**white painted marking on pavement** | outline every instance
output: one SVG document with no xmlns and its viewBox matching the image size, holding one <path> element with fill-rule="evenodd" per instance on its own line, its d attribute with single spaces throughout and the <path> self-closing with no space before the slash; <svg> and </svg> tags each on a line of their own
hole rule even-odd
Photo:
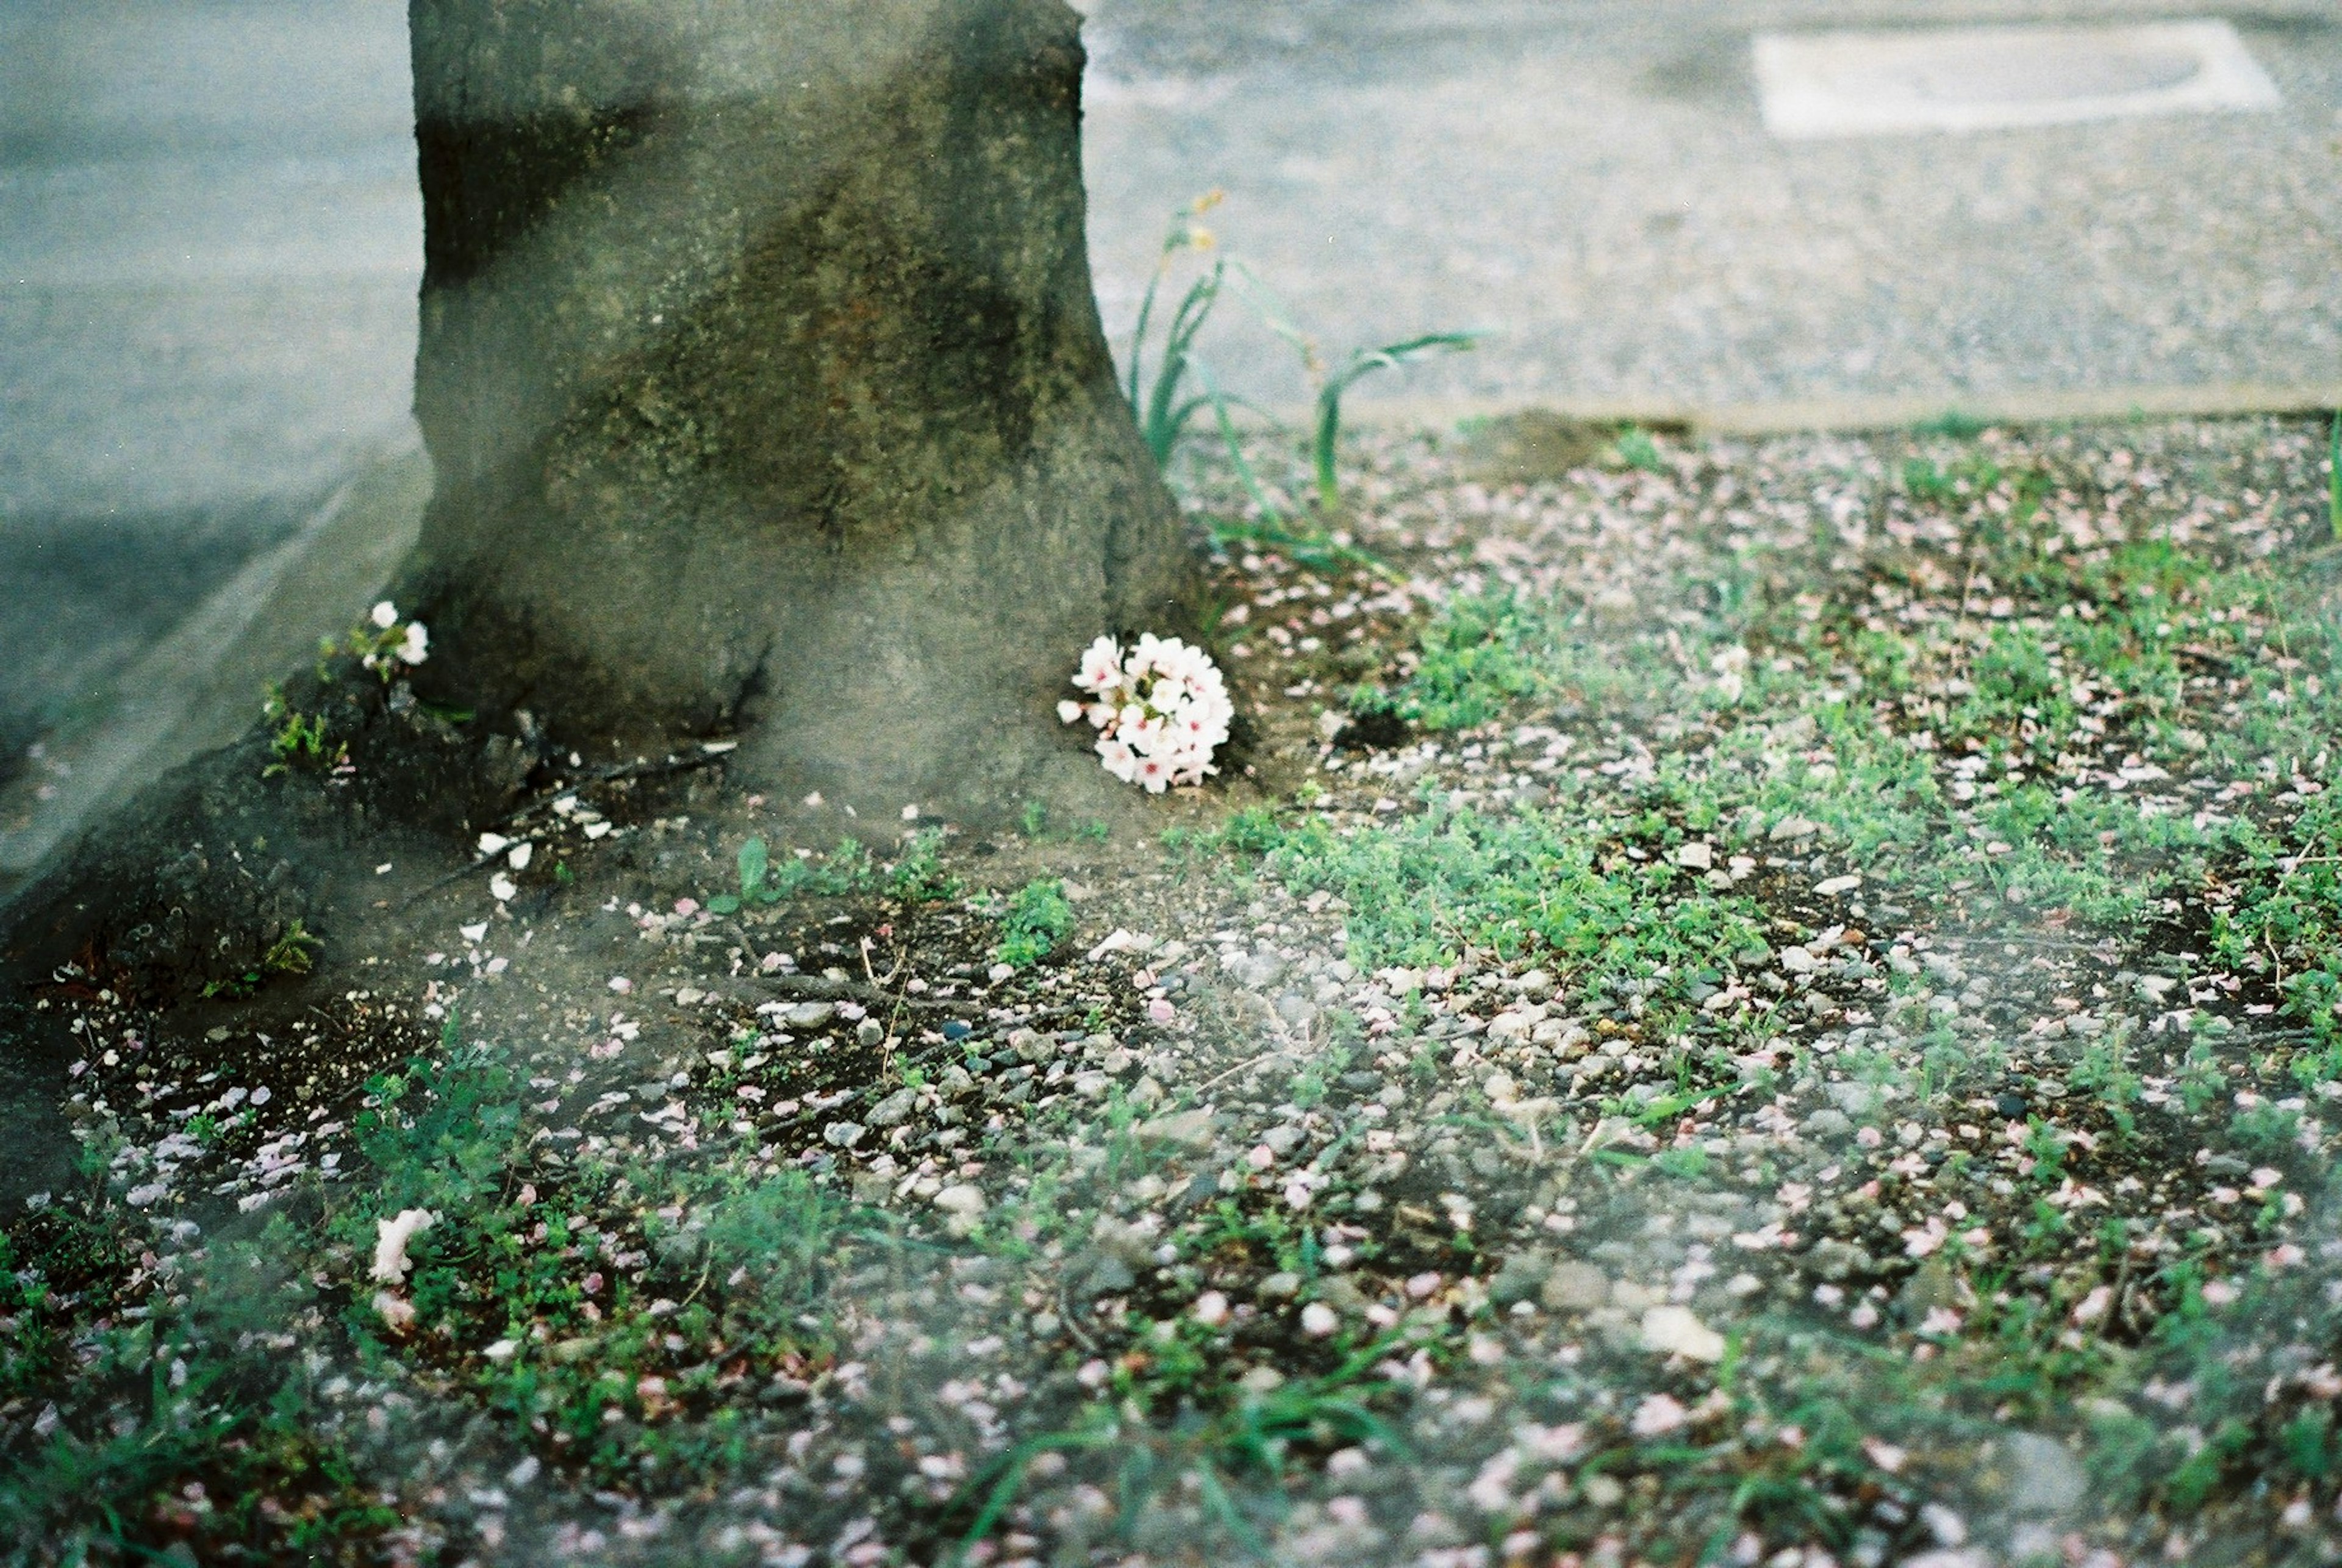
<svg viewBox="0 0 2342 1568">
<path fill-rule="evenodd" d="M 2278 90 L 2227 21 L 2199 20 L 2119 26 L 1993 26 L 1756 35 L 1752 47 L 1765 123 L 1774 136 L 1791 140 L 1932 131 L 1958 132 L 2069 124 L 2116 117 L 2191 112 L 2275 109 L 2280 103 Z"/>
</svg>

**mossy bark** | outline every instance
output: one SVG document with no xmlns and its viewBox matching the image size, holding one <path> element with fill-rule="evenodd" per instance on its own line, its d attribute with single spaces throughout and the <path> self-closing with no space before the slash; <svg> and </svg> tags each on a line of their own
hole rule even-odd
<svg viewBox="0 0 2342 1568">
<path fill-rule="evenodd" d="M 1069 778 L 1081 758 L 1050 713 L 1082 644 L 1102 631 L 1178 624 L 1193 569 L 1177 517 L 1118 397 L 1087 275 L 1080 172 L 1078 18 L 1056 0 L 412 0 L 426 254 L 415 404 L 438 484 L 403 592 L 435 635 L 425 694 L 495 715 L 528 708 L 565 747 L 639 749 L 688 735 L 739 734 L 738 771 L 793 793 L 980 812 Z"/>
</svg>

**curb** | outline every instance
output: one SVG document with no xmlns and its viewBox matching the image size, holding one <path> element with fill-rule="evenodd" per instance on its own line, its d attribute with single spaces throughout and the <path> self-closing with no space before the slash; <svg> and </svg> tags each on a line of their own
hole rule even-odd
<svg viewBox="0 0 2342 1568">
<path fill-rule="evenodd" d="M 1651 427 L 1686 429 L 1696 434 L 1751 436 L 1907 429 L 1955 414 L 1977 424 L 2019 425 L 2119 422 L 2136 418 L 2230 417 L 2326 414 L 2342 407 L 2342 379 L 2324 384 L 2227 384 L 1987 392 L 1964 391 L 1700 404 L 1657 399 L 1554 397 L 1360 399 L 1342 411 L 1345 426 L 1386 430 L 1454 427 L 1469 420 L 1496 418 L 1534 409 L 1595 424 L 1635 423 Z M 1274 409 L 1278 420 L 1305 428 L 1314 414 L 1305 408 Z"/>
<path fill-rule="evenodd" d="M 0 834 L 0 908 L 70 850 L 84 823 L 180 763 L 235 740 L 255 722 L 265 685 L 314 650 L 319 639 L 345 631 L 390 576 L 413 543 L 431 489 L 431 469 L 418 444 L 408 444 L 361 465 L 294 534 L 247 565 L 114 681 L 115 706 L 101 723 L 68 744 L 71 773 L 51 780 L 55 793 L 26 806 L 22 824 Z"/>
</svg>

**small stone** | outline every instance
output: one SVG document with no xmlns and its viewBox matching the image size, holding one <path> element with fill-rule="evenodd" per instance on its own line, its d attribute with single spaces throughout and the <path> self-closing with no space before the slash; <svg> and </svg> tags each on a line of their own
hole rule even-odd
<svg viewBox="0 0 2342 1568">
<path fill-rule="evenodd" d="M 1785 972 L 1793 974 L 1805 974 L 1813 973 L 1817 968 L 1817 962 L 1813 954 L 1805 947 L 1792 945 L 1783 949 L 1777 956 L 1778 966 Z"/>
<path fill-rule="evenodd" d="M 810 1029 L 826 1025 L 836 1014 L 836 1005 L 826 1002 L 810 1001 L 796 1004 L 787 1008 L 781 1016 L 791 1028 Z"/>
<path fill-rule="evenodd" d="M 1927 1257 L 1897 1293 L 1897 1306 L 1909 1322 L 1921 1322 L 1933 1311 L 1963 1309 L 1969 1304 L 1970 1293 L 1953 1264 L 1940 1255 Z"/>
<path fill-rule="evenodd" d="M 1288 1272 L 1278 1272 L 1265 1277 L 1256 1287 L 1257 1293 L 1264 1297 L 1278 1299 L 1293 1296 L 1300 1290 L 1301 1281 L 1297 1275 Z"/>
<path fill-rule="evenodd" d="M 1037 1064 L 1056 1054 L 1056 1045 L 1054 1040 L 1030 1028 L 1020 1028 L 1011 1032 L 1006 1038 L 1006 1045 L 1023 1062 Z"/>
<path fill-rule="evenodd" d="M 852 1148 L 866 1135 L 866 1128 L 860 1124 L 843 1121 L 831 1124 L 824 1129 L 824 1141 L 835 1147 Z"/>
<path fill-rule="evenodd" d="M 1862 1247 L 1838 1238 L 1825 1238 L 1814 1245 L 1807 1254 L 1807 1264 L 1813 1273 L 1825 1281 L 1841 1282 L 1850 1278 L 1868 1275 L 1876 1270 L 1876 1263 Z"/>
<path fill-rule="evenodd" d="M 1846 1136 L 1852 1132 L 1852 1122 L 1844 1113 L 1833 1107 L 1822 1107 L 1808 1114 L 1800 1124 L 1803 1132 L 1819 1138 L 1834 1138 Z"/>
<path fill-rule="evenodd" d="M 1609 1474 L 1598 1473 L 1584 1479 L 1580 1487 L 1587 1503 L 1597 1509 L 1616 1508 L 1626 1496 L 1626 1489 L 1622 1483 Z"/>
<path fill-rule="evenodd" d="M 858 1043 L 866 1047 L 878 1045 L 885 1037 L 885 1028 L 876 1019 L 865 1018 L 856 1024 L 856 1034 Z"/>
<path fill-rule="evenodd" d="M 1213 1143 L 1213 1114 L 1206 1109 L 1196 1108 L 1150 1119 L 1138 1124 L 1134 1129 L 1135 1136 L 1143 1143 L 1168 1144 L 1199 1151 L 1210 1149 Z"/>
<path fill-rule="evenodd" d="M 982 1190 L 971 1183 L 956 1183 L 942 1187 L 930 1202 L 946 1215 L 946 1229 L 955 1235 L 966 1236 L 978 1226 L 987 1203 Z"/>
<path fill-rule="evenodd" d="M 1598 1266 L 1573 1259 L 1555 1263 L 1538 1289 L 1539 1299 L 1547 1309 L 1558 1312 L 1585 1312 L 1600 1308 L 1608 1302 L 1611 1288 L 1608 1277 Z"/>
<path fill-rule="evenodd" d="M 1994 1102 L 1994 1108 L 1997 1114 L 2013 1120 L 2025 1118 L 2029 1108 L 2029 1103 L 2023 1095 L 2012 1093 L 2005 1093 L 1997 1096 Z"/>
<path fill-rule="evenodd" d="M 918 1095 L 917 1089 L 906 1086 L 886 1096 L 866 1114 L 867 1125 L 878 1128 L 889 1128 L 898 1125 L 908 1117 L 916 1106 Z"/>
<path fill-rule="evenodd" d="M 1687 869 L 1706 871 L 1714 865 L 1712 846 L 1705 842 L 1691 842 L 1679 846 L 1675 855 L 1676 864 Z"/>
<path fill-rule="evenodd" d="M 1887 1096 L 1883 1085 L 1856 1079 L 1844 1079 L 1825 1084 L 1825 1094 L 1847 1116 L 1866 1117 L 1875 1114 Z"/>
<path fill-rule="evenodd" d="M 1083 1293 L 1092 1297 L 1130 1290 L 1136 1283 L 1136 1277 L 1129 1264 L 1119 1256 L 1109 1252 L 1096 1255 L 1083 1283 Z"/>
<path fill-rule="evenodd" d="M 1488 1283 L 1489 1298 L 1498 1307 L 1506 1307 L 1538 1295 L 1553 1273 L 1554 1263 L 1551 1256 L 1534 1251 L 1513 1253 Z"/>
<path fill-rule="evenodd" d="M 2009 1512 L 2022 1517 L 2041 1518 L 2065 1515 L 2077 1505 L 2089 1490 L 2088 1475 L 2079 1461 L 2062 1443 L 2042 1434 L 2019 1431 L 2001 1439 L 2012 1483 L 2007 1502 Z"/>
<path fill-rule="evenodd" d="M 1671 1303 L 1649 1306 L 1643 1314 L 1641 1327 L 1644 1347 L 1656 1353 L 1678 1354 L 1693 1361 L 1721 1362 L 1727 1347 L 1724 1336 L 1704 1324 L 1689 1308 Z"/>
</svg>

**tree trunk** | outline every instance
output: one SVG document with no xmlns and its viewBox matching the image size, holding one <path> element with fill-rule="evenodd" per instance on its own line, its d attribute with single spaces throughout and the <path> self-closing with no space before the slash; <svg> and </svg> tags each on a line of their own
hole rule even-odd
<svg viewBox="0 0 2342 1568">
<path fill-rule="evenodd" d="M 642 746 L 737 731 L 746 776 L 836 798 L 993 807 L 1089 760 L 1056 731 L 1052 709 L 1084 644 L 1102 631 L 1177 624 L 1192 570 L 1176 514 L 1118 396 L 1087 274 L 1080 171 L 1078 17 L 1057 0 L 416 0 L 411 12 L 426 246 L 415 406 L 438 483 L 404 590 L 434 633 L 424 694 L 494 715 L 529 708 L 561 746 Z"/>
</svg>

